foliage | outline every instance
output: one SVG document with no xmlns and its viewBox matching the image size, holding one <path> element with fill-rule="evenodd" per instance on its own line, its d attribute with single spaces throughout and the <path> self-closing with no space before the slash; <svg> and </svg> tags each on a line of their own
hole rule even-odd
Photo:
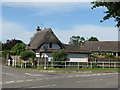
<svg viewBox="0 0 120 90">
<path fill-rule="evenodd" d="M 93 5 L 92 10 L 93 8 L 102 7 L 100 6 L 108 8 L 106 9 L 108 10 L 103 13 L 106 13 L 106 16 L 103 17 L 103 20 L 99 21 L 102 22 L 111 18 L 114 18 L 117 23 L 116 26 L 119 27 L 120 25 L 120 1 L 114 2 L 116 1 L 112 2 L 107 1 L 109 0 L 104 1 L 106 0 L 98 2 L 92 2 Z"/>
<path fill-rule="evenodd" d="M 65 65 L 65 62 L 54 62 L 55 61 L 67 61 L 67 53 L 63 50 L 57 50 L 59 51 L 55 51 L 52 53 L 53 61 L 53 63 L 56 65 Z"/>
<path fill-rule="evenodd" d="M 18 43 L 12 48 L 12 52 L 15 52 L 16 55 L 18 55 L 22 52 L 25 51 L 26 44 L 22 43 Z"/>
<path fill-rule="evenodd" d="M 110 53 L 107 53 L 105 56 L 105 58 L 115 58 L 115 56 Z"/>
<path fill-rule="evenodd" d="M 69 44 L 74 45 L 81 45 L 85 42 L 85 38 L 84 37 L 76 36 L 72 36 L 70 39 L 70 40 Z"/>
<path fill-rule="evenodd" d="M 6 50 L 4 51 L 0 51 L 0 57 L 6 58 L 7 57 L 7 53 L 10 52 Z"/>
<path fill-rule="evenodd" d="M 34 59 L 36 55 L 35 52 L 26 50 L 27 51 L 21 52 L 20 57 L 25 60 L 27 60 L 31 58 Z"/>
<path fill-rule="evenodd" d="M 98 37 L 91 37 L 87 40 L 90 41 L 100 41 L 96 38 Z"/>
<path fill-rule="evenodd" d="M 98 56 L 99 56 L 99 53 L 98 52 L 94 52 L 93 55 Z"/>
</svg>

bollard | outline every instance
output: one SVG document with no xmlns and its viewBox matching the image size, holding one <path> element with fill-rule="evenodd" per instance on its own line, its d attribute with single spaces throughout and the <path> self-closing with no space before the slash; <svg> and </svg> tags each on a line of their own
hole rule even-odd
<svg viewBox="0 0 120 90">
<path fill-rule="evenodd" d="M 8 61 L 8 66 L 10 66 L 10 58 Z"/>
<path fill-rule="evenodd" d="M 12 65 L 14 68 L 14 58 L 12 61 Z"/>
</svg>

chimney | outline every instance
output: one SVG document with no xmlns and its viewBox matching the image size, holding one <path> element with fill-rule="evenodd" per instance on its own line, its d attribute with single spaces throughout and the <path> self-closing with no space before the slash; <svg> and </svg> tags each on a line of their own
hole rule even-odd
<svg viewBox="0 0 120 90">
<path fill-rule="evenodd" d="M 36 32 L 39 32 L 41 30 L 39 26 L 38 26 L 36 30 Z"/>
</svg>

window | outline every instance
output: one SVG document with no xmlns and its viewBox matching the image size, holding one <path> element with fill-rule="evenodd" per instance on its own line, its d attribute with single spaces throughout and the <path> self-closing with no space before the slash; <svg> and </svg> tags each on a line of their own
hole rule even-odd
<svg viewBox="0 0 120 90">
<path fill-rule="evenodd" d="M 50 43 L 49 46 L 49 48 L 52 48 L 52 43 Z"/>
</svg>

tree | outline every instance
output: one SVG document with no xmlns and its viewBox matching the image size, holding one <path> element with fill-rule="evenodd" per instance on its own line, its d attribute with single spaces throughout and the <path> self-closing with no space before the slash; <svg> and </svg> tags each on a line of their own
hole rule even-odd
<svg viewBox="0 0 120 90">
<path fill-rule="evenodd" d="M 16 55 L 18 55 L 22 52 L 25 51 L 26 44 L 22 43 L 17 43 L 12 49 L 13 53 L 14 51 Z"/>
<path fill-rule="evenodd" d="M 31 59 L 30 58 L 34 60 L 34 59 L 36 56 L 35 52 L 26 50 L 26 51 L 21 52 L 20 57 L 25 60 Z"/>
<path fill-rule="evenodd" d="M 68 60 L 67 57 L 67 53 L 63 50 L 57 50 L 59 51 L 55 51 L 52 53 L 53 61 L 55 65 L 65 65 L 65 62 L 54 62 L 55 61 L 67 61 Z"/>
<path fill-rule="evenodd" d="M 84 37 L 76 36 L 72 36 L 70 39 L 70 40 L 69 44 L 74 45 L 81 45 L 85 42 L 85 38 Z"/>
<path fill-rule="evenodd" d="M 87 40 L 90 41 L 100 41 L 95 37 L 91 37 Z"/>
<path fill-rule="evenodd" d="M 117 2 L 113 1 L 115 2 L 109 2 L 108 0 L 104 0 L 104 1 L 97 2 L 96 0 L 96 2 L 92 2 L 93 5 L 92 10 L 93 8 L 102 7 L 100 6 L 108 8 L 106 9 L 108 10 L 103 13 L 106 13 L 106 16 L 103 17 L 103 20 L 99 21 L 102 22 L 111 18 L 114 18 L 117 23 L 116 26 L 119 27 L 120 25 L 120 1 L 118 0 L 115 1 Z"/>
</svg>

